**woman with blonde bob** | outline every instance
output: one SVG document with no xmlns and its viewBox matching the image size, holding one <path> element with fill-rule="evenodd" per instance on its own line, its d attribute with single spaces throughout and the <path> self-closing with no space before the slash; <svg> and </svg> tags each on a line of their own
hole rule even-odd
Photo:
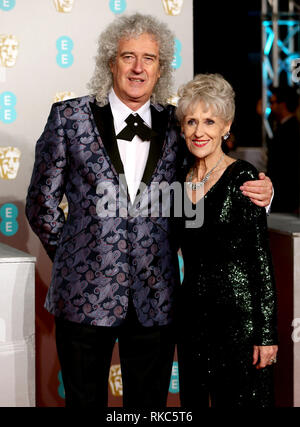
<svg viewBox="0 0 300 427">
<path fill-rule="evenodd" d="M 229 134 L 235 111 L 234 92 L 230 84 L 219 74 L 201 74 L 181 88 L 177 114 L 189 153 L 182 176 L 186 194 L 194 205 L 204 202 L 204 222 L 201 228 L 186 228 L 182 221 L 180 242 L 184 261 L 184 281 L 180 290 L 178 315 L 179 331 L 178 354 L 181 402 L 184 407 L 202 406 L 223 407 L 273 407 L 272 365 L 276 362 L 277 346 L 275 285 L 270 253 L 265 209 L 255 205 L 239 190 L 243 182 L 257 179 L 258 174 L 255 168 L 246 161 L 233 159 L 223 153 L 222 144 Z"/>
</svg>

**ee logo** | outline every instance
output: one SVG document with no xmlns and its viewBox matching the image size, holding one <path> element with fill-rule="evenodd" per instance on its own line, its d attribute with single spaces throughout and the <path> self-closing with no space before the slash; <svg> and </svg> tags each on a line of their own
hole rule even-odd
<svg viewBox="0 0 300 427">
<path fill-rule="evenodd" d="M 110 8 L 113 13 L 118 14 L 122 13 L 126 10 L 127 4 L 126 5 L 126 0 L 110 0 L 109 5 Z"/>
<path fill-rule="evenodd" d="M 184 265 L 183 258 L 181 254 L 178 254 L 178 258 L 180 274 L 180 281 L 182 284 L 184 277 Z"/>
<path fill-rule="evenodd" d="M 63 382 L 62 375 L 61 371 L 59 371 L 58 376 L 59 385 L 58 388 L 58 392 L 59 396 L 63 399 L 65 399 L 65 391 Z"/>
<path fill-rule="evenodd" d="M 4 92 L 0 94 L 0 119 L 3 123 L 7 123 L 7 124 L 11 123 L 15 121 L 17 116 L 15 108 L 14 108 L 16 104 L 17 100 L 15 94 L 11 92 Z"/>
<path fill-rule="evenodd" d="M 73 64 L 74 58 L 72 52 L 74 45 L 74 44 L 71 38 L 67 36 L 62 36 L 56 40 L 56 47 L 58 52 L 56 58 L 57 63 L 60 67 L 64 68 L 68 68 L 69 67 Z"/>
<path fill-rule="evenodd" d="M 0 216 L 1 220 L 0 229 L 1 233 L 5 235 L 6 236 L 11 236 L 15 234 L 18 230 L 18 223 L 16 219 L 18 215 L 18 208 L 13 204 L 6 204 L 1 206 L 0 212 Z"/>
<path fill-rule="evenodd" d="M 15 6 L 16 1 L 14 0 L 0 0 L 0 10 L 7 11 L 8 11 L 12 10 Z"/>
<path fill-rule="evenodd" d="M 170 382 L 169 391 L 170 393 L 174 394 L 179 393 L 179 375 L 178 366 L 178 362 L 173 362 L 171 378 Z"/>
<path fill-rule="evenodd" d="M 181 54 L 182 46 L 181 42 L 177 39 L 175 39 L 175 54 L 173 59 L 172 66 L 175 69 L 179 69 L 182 64 L 182 58 Z"/>
</svg>

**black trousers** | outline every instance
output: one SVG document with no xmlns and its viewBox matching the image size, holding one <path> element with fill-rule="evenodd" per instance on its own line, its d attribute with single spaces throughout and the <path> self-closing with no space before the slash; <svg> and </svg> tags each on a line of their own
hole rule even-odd
<svg viewBox="0 0 300 427">
<path fill-rule="evenodd" d="M 115 342 L 118 338 L 123 387 L 123 407 L 148 408 L 161 408 L 166 406 L 175 346 L 172 326 L 150 327 L 144 327 L 138 322 L 135 311 L 131 302 L 124 324 L 117 327 L 103 327 L 80 324 L 56 318 L 56 340 L 58 355 L 61 367 L 65 391 L 66 407 L 106 407 L 108 403 L 108 379 L 112 354 Z"/>
<path fill-rule="evenodd" d="M 191 408 L 204 409 L 210 406 L 214 408 L 274 408 L 273 366 L 258 370 L 252 364 L 252 357 L 253 349 L 252 345 L 246 347 L 242 343 L 228 346 L 215 346 L 208 351 L 206 346 L 201 344 L 200 334 L 195 340 L 195 335 L 189 335 L 189 331 L 186 331 L 186 336 L 177 346 L 179 369 L 180 396 L 181 406 L 185 408 Z M 217 334 L 211 334 L 213 338 Z M 216 343 L 220 342 L 217 337 Z"/>
</svg>

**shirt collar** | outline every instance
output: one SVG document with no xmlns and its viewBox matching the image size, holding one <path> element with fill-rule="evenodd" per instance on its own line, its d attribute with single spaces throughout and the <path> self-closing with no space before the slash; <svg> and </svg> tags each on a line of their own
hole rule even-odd
<svg viewBox="0 0 300 427">
<path fill-rule="evenodd" d="M 124 126 L 125 119 L 132 113 L 133 114 L 138 113 L 147 125 L 151 127 L 151 118 L 150 103 L 150 99 L 142 106 L 136 111 L 132 111 L 129 107 L 122 102 L 115 93 L 113 87 L 108 95 L 108 97 L 112 112 L 114 119 L 115 127 L 117 132 L 119 128 Z"/>
</svg>

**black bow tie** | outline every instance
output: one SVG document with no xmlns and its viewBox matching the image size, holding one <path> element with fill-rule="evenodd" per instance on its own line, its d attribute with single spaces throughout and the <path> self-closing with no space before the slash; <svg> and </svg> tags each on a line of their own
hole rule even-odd
<svg viewBox="0 0 300 427">
<path fill-rule="evenodd" d="M 136 134 L 138 136 L 140 137 L 142 141 L 150 141 L 152 136 L 154 136 L 157 134 L 150 127 L 145 124 L 141 117 L 137 114 L 136 115 L 130 114 L 125 121 L 127 125 L 116 137 L 118 138 L 116 139 L 121 139 L 129 141 L 133 141 L 132 140 Z"/>
</svg>

